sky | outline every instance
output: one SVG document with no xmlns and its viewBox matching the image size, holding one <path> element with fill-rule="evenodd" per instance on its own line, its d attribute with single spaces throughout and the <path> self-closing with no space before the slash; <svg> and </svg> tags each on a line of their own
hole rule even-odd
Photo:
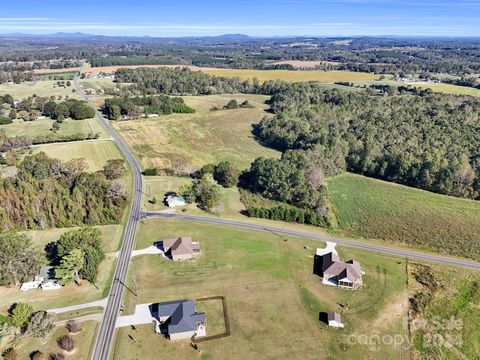
<svg viewBox="0 0 480 360">
<path fill-rule="evenodd" d="M 79 1 L 63 0 L 26 0 L 4 1 L 0 8 L 0 33 L 14 33 L 47 34 L 59 32 L 81 32 L 89 34 L 174 37 L 179 36 L 206 36 L 239 33 L 254 36 L 285 36 L 290 35 L 335 36 L 386 35 L 425 36 L 480 36 L 480 0 L 229 0 L 167 0 L 83 0 Z"/>
</svg>

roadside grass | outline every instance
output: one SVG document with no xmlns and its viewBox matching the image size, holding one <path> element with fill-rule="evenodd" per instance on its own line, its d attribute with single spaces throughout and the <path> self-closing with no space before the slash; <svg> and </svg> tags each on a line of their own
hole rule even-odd
<svg viewBox="0 0 480 360">
<path fill-rule="evenodd" d="M 156 118 L 114 122 L 113 127 L 122 135 L 144 167 L 156 167 L 164 170 L 185 173 L 195 170 L 208 163 L 217 163 L 221 161 L 228 161 L 240 168 L 247 168 L 254 159 L 259 156 L 264 156 L 268 157 L 279 156 L 278 152 L 260 145 L 254 138 L 252 134 L 252 125 L 258 123 L 263 117 L 269 115 L 263 110 L 267 107 L 262 103 L 267 97 L 250 95 L 211 95 L 213 96 L 185 97 L 186 104 L 198 110 L 193 114 L 173 114 Z M 248 98 L 252 104 L 260 107 L 248 109 L 222 110 L 211 112 L 209 107 L 225 105 L 232 98 L 242 101 Z"/>
<path fill-rule="evenodd" d="M 53 80 L 40 80 L 33 83 L 31 82 L 23 82 L 19 84 L 0 84 L 0 94 L 10 94 L 14 99 L 19 100 L 26 98 L 30 96 L 35 95 L 44 97 L 49 96 L 60 96 L 65 97 L 66 94 L 71 98 L 79 98 L 78 93 L 71 91 L 73 90 L 73 86 L 65 88 L 61 87 L 52 87 L 57 82 Z"/>
<path fill-rule="evenodd" d="M 50 157 L 66 161 L 76 158 L 84 158 L 88 166 L 88 171 L 96 171 L 101 170 L 107 161 L 111 159 L 122 159 L 123 157 L 119 149 L 113 140 L 99 140 L 97 141 L 90 141 L 70 143 L 60 143 L 40 145 L 32 148 L 32 152 L 35 153 L 44 152 Z"/>
<path fill-rule="evenodd" d="M 91 307 L 77 310 L 73 311 L 56 314 L 55 317 L 56 321 L 60 321 L 73 319 L 89 315 L 101 313 L 103 311 L 103 307 L 99 306 L 95 306 L 97 307 Z"/>
<path fill-rule="evenodd" d="M 348 236 L 385 240 L 389 242 L 405 244 L 446 254 L 480 259 L 480 202 L 466 200 L 437 194 L 354 174 L 347 173 L 328 179 L 328 191 L 339 226 L 339 231 Z"/>
<path fill-rule="evenodd" d="M 138 298 L 127 291 L 124 300 L 125 314 L 133 313 L 135 304 L 220 295 L 226 296 L 232 332 L 232 336 L 199 344 L 199 350 L 195 351 L 185 342 L 172 343 L 153 333 L 151 325 L 120 329 L 114 344 L 114 358 L 137 359 L 153 359 L 160 350 L 165 357 L 174 356 L 179 359 L 202 358 L 214 359 L 301 358 L 309 359 L 336 358 L 343 356 L 366 358 L 370 354 L 367 347 L 358 345 L 348 347 L 344 350 L 338 346 L 339 339 L 357 330 L 383 329 L 372 325 L 375 319 L 385 316 L 383 312 L 391 301 L 395 300 L 400 292 L 405 291 L 405 262 L 400 259 L 342 248 L 341 256 L 358 260 L 364 265 L 367 272 L 364 278 L 365 286 L 357 291 L 353 292 L 322 285 L 319 278 L 312 273 L 315 248 L 324 246 L 322 242 L 290 237 L 285 238 L 273 233 L 169 219 L 155 219 L 140 225 L 137 241 L 137 248 L 144 248 L 156 241 L 174 236 L 192 236 L 195 241 L 199 241 L 202 253 L 197 260 L 173 263 L 159 256 L 136 256 L 132 261 L 127 283 L 128 288 L 134 288 L 131 277 L 136 276 Z M 344 304 L 343 313 L 347 328 L 341 331 L 326 328 L 314 315 L 316 302 L 325 305 L 319 310 L 341 311 L 339 304 Z M 211 311 L 213 319 L 213 332 L 217 331 L 218 311 Z M 207 335 L 211 334 L 209 315 L 207 310 Z M 307 290 L 311 295 L 307 300 L 303 295 Z M 391 323 L 398 320 L 389 318 Z"/>
<path fill-rule="evenodd" d="M 55 121 L 50 119 L 42 119 L 29 122 L 26 122 L 22 120 L 17 120 L 11 124 L 5 125 L 0 125 L 0 130 L 4 130 L 8 136 L 28 136 L 33 137 L 41 135 L 47 135 L 52 134 L 52 126 Z M 107 137 L 105 130 L 96 118 L 79 120 L 66 119 L 60 126 L 60 130 L 56 133 L 59 135 L 66 135 L 98 133 L 102 139 Z"/>
<path fill-rule="evenodd" d="M 433 275 L 439 280 L 442 285 L 435 293 L 418 320 L 419 322 L 426 321 L 426 328 L 414 332 L 414 347 L 420 358 L 451 359 L 480 359 L 480 306 L 480 274 L 472 271 L 458 271 L 458 269 L 433 265 L 431 267 Z M 410 282 L 415 283 L 414 278 Z"/>
<path fill-rule="evenodd" d="M 68 334 L 67 329 L 63 326 L 56 327 L 48 336 L 46 340 L 27 338 L 24 341 L 17 349 L 18 357 L 20 359 L 30 359 L 30 354 L 38 350 L 44 354 L 45 359 L 48 359 L 50 353 L 61 353 L 65 354 L 67 358 L 74 359 L 85 360 L 90 359 L 90 354 L 92 350 L 96 332 L 98 327 L 98 322 L 92 321 L 86 321 L 81 324 L 81 331 L 73 336 L 76 346 L 74 350 L 70 353 L 66 352 L 59 347 L 56 340 L 61 336 Z M 4 349 L 8 347 L 8 345 L 4 345 Z"/>
</svg>

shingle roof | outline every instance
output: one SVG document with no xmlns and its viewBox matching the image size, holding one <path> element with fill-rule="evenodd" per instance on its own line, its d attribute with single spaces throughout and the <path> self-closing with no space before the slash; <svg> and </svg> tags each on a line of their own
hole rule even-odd
<svg viewBox="0 0 480 360">
<path fill-rule="evenodd" d="M 356 261 L 352 260 L 346 261 L 348 262 L 343 262 L 339 260 L 338 256 L 335 256 L 336 260 L 330 261 L 330 265 L 324 270 L 324 274 L 332 276 L 337 276 L 339 280 L 345 278 L 352 282 L 356 280 L 361 278 L 361 269 L 360 264 Z M 326 256 L 332 254 L 332 253 L 323 256 L 322 261 L 329 263 L 328 258 L 325 260 L 323 260 Z"/>
<path fill-rule="evenodd" d="M 178 333 L 190 331 L 194 331 L 197 323 L 205 321 L 205 313 L 197 313 L 195 310 L 195 303 L 191 300 L 177 300 L 179 301 L 174 301 L 159 303 L 158 312 L 159 317 L 169 317 L 170 321 L 168 328 L 168 333 Z"/>
<path fill-rule="evenodd" d="M 198 244 L 195 246 L 192 242 L 192 237 L 180 237 L 176 239 L 168 239 L 163 241 L 163 247 L 166 253 L 166 251 L 170 250 L 172 255 L 182 255 L 191 254 L 194 252 L 194 248 L 198 248 Z"/>
</svg>

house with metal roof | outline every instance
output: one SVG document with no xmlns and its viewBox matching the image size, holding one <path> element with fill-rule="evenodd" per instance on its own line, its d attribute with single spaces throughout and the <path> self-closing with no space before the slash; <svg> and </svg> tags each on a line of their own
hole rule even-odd
<svg viewBox="0 0 480 360">
<path fill-rule="evenodd" d="M 200 247 L 198 242 L 193 242 L 191 237 L 178 237 L 180 238 L 169 239 L 163 240 L 163 250 L 165 255 L 175 261 L 192 259 L 200 255 Z"/>
<path fill-rule="evenodd" d="M 189 339 L 206 335 L 206 318 L 205 313 L 196 312 L 195 307 L 195 302 L 192 300 L 177 300 L 175 301 L 164 302 L 152 305 L 152 312 L 154 317 L 158 322 L 156 328 L 156 332 L 159 333 L 165 332 L 166 336 L 171 340 L 176 340 Z"/>
</svg>

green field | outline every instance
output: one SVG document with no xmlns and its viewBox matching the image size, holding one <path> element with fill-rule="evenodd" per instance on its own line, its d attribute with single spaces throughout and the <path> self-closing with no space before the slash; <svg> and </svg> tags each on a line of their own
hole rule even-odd
<svg viewBox="0 0 480 360">
<path fill-rule="evenodd" d="M 354 292 L 322 285 L 318 277 L 312 274 L 313 256 L 316 246 L 323 246 L 322 242 L 317 242 L 289 237 L 285 239 L 273 233 L 182 221 L 166 220 L 152 220 L 140 225 L 137 243 L 138 249 L 151 245 L 155 241 L 174 236 L 191 236 L 200 243 L 202 252 L 198 260 L 174 263 L 156 255 L 139 256 L 133 259 L 127 286 L 132 287 L 131 276 L 136 276 L 138 298 L 127 292 L 125 300 L 125 314 L 131 313 L 137 303 L 156 302 L 184 298 L 194 298 L 218 295 L 226 296 L 232 332 L 230 337 L 199 344 L 199 351 L 193 350 L 187 342 L 170 342 L 153 333 L 151 326 L 140 326 L 135 329 L 124 328 L 119 331 L 114 346 L 114 358 L 129 359 L 155 359 L 160 352 L 165 357 L 173 357 L 180 359 L 271 359 L 276 358 L 335 359 L 341 356 L 358 359 L 374 355 L 367 346 L 346 344 L 346 335 L 375 331 L 388 334 L 399 324 L 400 316 L 390 308 L 399 302 L 405 304 L 405 262 L 400 259 L 367 253 L 345 248 L 340 249 L 342 257 L 355 258 L 363 264 L 366 272 L 364 279 L 365 286 Z M 346 328 L 341 331 L 330 329 L 318 322 L 319 311 L 342 311 Z M 218 311 L 211 309 L 213 320 L 212 329 L 209 328 L 209 312 L 207 308 L 207 335 L 219 331 Z M 404 352 L 390 348 L 381 350 L 382 359 L 399 358 Z"/>
<path fill-rule="evenodd" d="M 78 98 L 78 94 L 72 91 L 73 87 L 64 88 L 60 87 L 54 88 L 53 85 L 57 82 L 53 80 L 41 80 L 34 83 L 24 82 L 20 84 L 0 84 L 0 95 L 9 94 L 15 98 L 13 99 L 20 100 L 26 98 L 35 94 L 36 95 L 45 97 L 46 96 L 63 96 L 67 95 L 72 98 Z"/>
<path fill-rule="evenodd" d="M 264 116 L 269 115 L 265 111 L 267 105 L 263 103 L 269 97 L 254 95 L 216 95 L 212 96 L 184 97 L 186 103 L 197 111 L 193 114 L 175 114 L 148 119 L 115 122 L 113 126 L 117 129 L 127 142 L 144 167 L 156 167 L 163 170 L 184 173 L 193 171 L 207 163 L 214 163 L 222 161 L 229 161 L 241 168 L 247 168 L 253 159 L 259 156 L 278 156 L 278 152 L 260 145 L 253 137 L 251 133 L 253 124 L 258 123 Z M 213 112 L 208 110 L 213 106 L 223 107 L 229 100 L 234 98 L 240 102 L 247 100 L 257 107 L 250 109 L 222 110 Z"/>
<path fill-rule="evenodd" d="M 4 130 L 8 136 L 19 136 L 21 135 L 33 137 L 41 135 L 45 135 L 52 134 L 52 126 L 55 121 L 50 119 L 41 119 L 27 122 L 20 120 L 16 120 L 14 123 L 6 125 L 0 125 L 0 130 Z M 66 119 L 60 126 L 60 130 L 56 133 L 59 135 L 67 135 L 96 133 L 100 134 L 100 138 L 106 138 L 107 136 L 103 127 L 96 118 L 90 118 L 92 119 L 78 120 Z"/>
<path fill-rule="evenodd" d="M 94 321 L 87 321 L 81 324 L 81 331 L 74 335 L 73 334 L 76 346 L 74 350 L 70 353 L 64 352 L 57 344 L 57 339 L 61 336 L 68 334 L 67 329 L 63 326 L 56 327 L 48 336 L 46 340 L 29 338 L 25 339 L 17 349 L 18 359 L 30 359 L 30 354 L 36 351 L 40 351 L 44 354 L 44 358 L 47 359 L 50 353 L 61 353 L 65 354 L 67 358 L 73 359 L 84 360 L 90 359 L 90 354 L 94 341 L 98 323 Z M 4 343 L 3 350 L 9 346 Z"/>
<path fill-rule="evenodd" d="M 436 194 L 399 185 L 352 174 L 344 174 L 328 180 L 329 195 L 341 230 L 349 236 L 377 239 L 383 239 L 390 242 L 406 244 L 447 254 L 480 259 L 480 203 L 476 201 L 465 200 Z"/>
<path fill-rule="evenodd" d="M 210 75 L 228 77 L 238 77 L 242 79 L 251 79 L 256 78 L 261 82 L 269 80 L 281 80 L 291 82 L 320 81 L 319 82 L 331 83 L 339 81 L 350 81 L 373 80 L 378 79 L 379 75 L 367 73 L 347 71 L 331 71 L 309 70 L 302 71 L 280 70 L 262 70 L 240 69 L 234 69 L 206 68 L 201 70 L 203 72 Z"/>
<path fill-rule="evenodd" d="M 93 140 L 95 141 L 90 141 L 70 143 L 62 143 L 39 145 L 32 148 L 33 153 L 45 152 L 50 157 L 59 159 L 65 161 L 76 158 L 81 158 L 85 159 L 88 166 L 88 171 L 96 171 L 101 169 L 108 160 L 123 158 L 121 153 L 114 141 L 108 140 Z"/>
</svg>

